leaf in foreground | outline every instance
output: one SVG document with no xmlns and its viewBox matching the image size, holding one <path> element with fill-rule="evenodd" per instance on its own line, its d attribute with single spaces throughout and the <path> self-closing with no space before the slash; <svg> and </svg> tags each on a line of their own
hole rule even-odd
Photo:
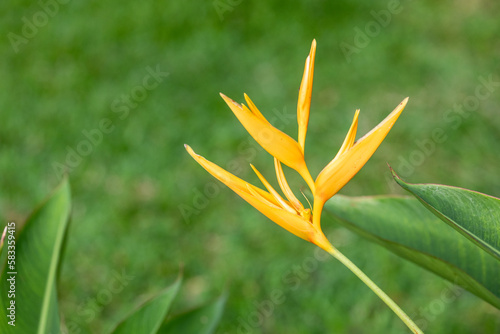
<svg viewBox="0 0 500 334">
<path fill-rule="evenodd" d="M 225 305 L 227 297 L 226 297 L 225 293 L 214 301 L 200 307 L 179 315 L 164 323 L 158 332 L 160 334 L 196 333 L 199 334 L 210 334 L 214 333 L 221 318 Z"/>
<path fill-rule="evenodd" d="M 478 247 L 449 226 L 443 223 L 423 206 L 415 198 L 399 197 L 349 197 L 338 195 L 328 202 L 325 209 L 328 214 L 325 218 L 331 217 L 349 229 L 367 238 L 380 244 L 389 250 L 463 287 L 496 307 L 500 309 L 500 262 Z"/>
<path fill-rule="evenodd" d="M 500 199 L 474 191 L 456 187 L 434 184 L 411 184 L 404 181 L 392 171 L 394 178 L 398 184 L 413 195 L 425 205 L 434 214 L 453 228 L 500 261 Z"/>
<path fill-rule="evenodd" d="M 119 324 L 112 333 L 115 334 L 133 334 L 137 333 L 146 334 L 153 334 L 157 332 L 165 318 L 172 303 L 179 290 L 182 281 L 180 277 L 176 282 L 153 298 L 142 305 L 131 315 Z"/>
<path fill-rule="evenodd" d="M 15 250 L 15 267 L 10 267 L 8 261 L 3 264 L 0 286 L 0 319 L 0 333 L 6 334 L 11 333 L 59 333 L 59 321 L 56 286 L 56 274 L 60 259 L 60 254 L 70 214 L 70 186 L 66 177 L 55 190 L 37 210 L 28 218 L 24 227 L 21 231 L 16 231 Z M 6 309 L 11 305 L 11 301 L 15 301 L 15 327 L 8 324 L 6 319 L 11 320 L 6 316 L 12 312 Z M 7 292 L 15 288 L 15 298 L 10 298 Z M 6 240 L 4 247 L 9 245 L 9 240 Z M 7 248 L 3 251 L 7 254 Z M 16 282 L 12 286 L 10 282 Z M 9 277 L 14 279 L 8 281 Z"/>
</svg>

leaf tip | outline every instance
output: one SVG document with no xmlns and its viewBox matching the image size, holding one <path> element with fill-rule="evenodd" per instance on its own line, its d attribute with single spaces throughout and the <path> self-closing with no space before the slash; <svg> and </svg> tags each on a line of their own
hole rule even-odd
<svg viewBox="0 0 500 334">
<path fill-rule="evenodd" d="M 388 163 L 388 166 L 392 175 L 392 176 L 397 183 L 404 188 L 406 188 L 407 184 L 406 183 L 395 171 Z"/>
</svg>

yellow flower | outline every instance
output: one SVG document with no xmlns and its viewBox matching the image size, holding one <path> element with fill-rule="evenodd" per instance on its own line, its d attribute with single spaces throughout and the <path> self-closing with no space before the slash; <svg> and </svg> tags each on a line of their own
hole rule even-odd
<svg viewBox="0 0 500 334">
<path fill-rule="evenodd" d="M 320 222 L 321 213 L 325 202 L 341 189 L 364 165 L 382 142 L 406 105 L 408 98 L 402 101 L 390 115 L 371 131 L 355 143 L 359 111 L 356 111 L 353 122 L 339 151 L 335 157 L 320 173 L 314 182 L 307 167 L 304 157 L 305 140 L 309 118 L 316 46 L 317 41 L 313 40 L 309 55 L 306 60 L 304 72 L 300 87 L 297 109 L 298 127 L 298 141 L 272 126 L 265 118 L 246 94 L 244 96 L 248 107 L 238 103 L 221 93 L 222 97 L 242 124 L 254 139 L 268 152 L 274 157 L 275 167 L 278 182 L 286 200 L 276 191 L 256 168 L 251 166 L 268 191 L 255 186 L 237 177 L 197 154 L 187 144 L 185 146 L 190 155 L 204 168 L 217 179 L 222 182 L 271 220 L 295 235 L 313 243 L 330 253 L 333 248 L 322 232 Z M 281 162 L 299 173 L 308 185 L 314 197 L 313 212 L 309 209 L 305 209 L 289 187 L 282 169 Z"/>
<path fill-rule="evenodd" d="M 293 194 L 285 178 L 279 161 L 275 158 L 276 171 L 280 187 L 288 200 L 283 199 L 278 193 L 254 166 L 252 167 L 268 191 L 266 191 L 247 182 L 237 177 L 199 155 L 194 152 L 190 146 L 185 145 L 186 149 L 193 158 L 212 175 L 231 189 L 250 204 L 270 219 L 285 229 L 299 237 L 311 242 L 319 246 L 324 249 L 329 249 L 329 244 L 321 230 L 313 226 L 309 209 L 305 209 Z"/>
</svg>

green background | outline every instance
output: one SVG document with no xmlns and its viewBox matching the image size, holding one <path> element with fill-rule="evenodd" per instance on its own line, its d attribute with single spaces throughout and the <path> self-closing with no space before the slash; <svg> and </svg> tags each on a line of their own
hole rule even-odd
<svg viewBox="0 0 500 334">
<path fill-rule="evenodd" d="M 221 166 L 236 169 L 239 176 L 258 185 L 247 163 L 252 162 L 269 179 L 274 181 L 272 158 L 255 144 L 219 96 L 220 91 L 240 102 L 245 91 L 272 123 L 296 138 L 295 112 L 299 83 L 312 38 L 318 39 L 312 108 L 305 155 L 314 177 L 338 151 L 356 108 L 361 109 L 358 138 L 377 124 L 407 95 L 410 102 L 384 143 L 364 168 L 341 192 L 347 195 L 403 194 L 391 178 L 386 161 L 407 181 L 444 183 L 500 196 L 498 177 L 500 133 L 499 103 L 500 5 L 490 1 L 342 1 L 278 1 L 256 2 L 246 0 L 192 1 L 74 1 L 54 2 L 3 1 L 0 8 L 5 15 L 1 21 L 0 104 L 2 127 L 0 132 L 1 210 L 3 220 L 21 222 L 59 181 L 58 166 L 65 164 L 69 150 L 85 149 L 85 132 L 97 133 L 103 118 L 110 121 L 113 129 L 86 147 L 89 151 L 70 172 L 73 198 L 73 212 L 59 284 L 61 307 L 65 321 L 76 329 L 102 333 L 139 299 L 144 299 L 173 281 L 182 266 L 186 281 L 174 307 L 174 312 L 196 306 L 228 290 L 228 305 L 217 333 L 406 333 L 401 321 L 367 288 L 342 265 L 324 257 L 314 247 L 279 228 L 223 186 L 218 185 L 184 150 L 184 143 Z M 429 333 L 499 333 L 499 311 L 464 291 L 452 302 L 442 302 L 442 295 L 450 289 L 446 282 L 325 220 L 324 229 L 329 238 L 407 311 Z M 140 88 L 150 68 L 169 73 L 154 90 Z M 142 91 L 147 93 L 125 115 L 121 98 Z M 127 274 L 122 290 L 107 297 L 116 272 Z M 285 170 L 294 189 L 304 189 L 304 184 L 291 170 Z M 487 91 L 480 78 L 493 82 Z M 346 44 L 356 49 L 346 55 Z"/>
</svg>

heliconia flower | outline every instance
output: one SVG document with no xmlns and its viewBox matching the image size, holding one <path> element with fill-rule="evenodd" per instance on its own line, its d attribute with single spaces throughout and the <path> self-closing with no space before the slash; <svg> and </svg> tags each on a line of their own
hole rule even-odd
<svg viewBox="0 0 500 334">
<path fill-rule="evenodd" d="M 190 155 L 211 174 L 225 184 L 258 210 L 273 221 L 290 232 L 328 251 L 333 249 L 321 230 L 320 220 L 323 207 L 326 201 L 341 189 L 363 166 L 373 154 L 388 133 L 407 103 L 407 98 L 384 120 L 380 124 L 355 143 L 359 109 L 355 114 L 354 119 L 342 146 L 336 156 L 320 173 L 314 182 L 304 160 L 304 148 L 310 110 L 316 47 L 316 41 L 313 40 L 310 51 L 305 63 L 304 71 L 300 86 L 297 109 L 298 129 L 298 142 L 270 124 L 248 96 L 243 94 L 248 106 L 238 103 L 221 93 L 221 96 L 250 135 L 269 153 L 274 157 L 277 179 L 286 200 L 275 190 L 256 168 L 251 166 L 267 190 L 267 191 L 250 184 L 228 172 L 194 152 L 189 146 L 185 146 Z M 312 211 L 304 208 L 301 202 L 295 197 L 286 180 L 280 163 L 282 163 L 297 171 L 306 182 L 311 190 L 314 199 Z"/>
<path fill-rule="evenodd" d="M 330 163 L 320 173 L 313 182 L 304 158 L 305 140 L 309 119 L 316 47 L 316 41 L 313 40 L 310 52 L 307 58 L 300 87 L 297 108 L 298 142 L 271 125 L 246 94 L 244 96 L 248 107 L 234 101 L 221 93 L 222 97 L 242 124 L 254 139 L 269 153 L 273 156 L 278 183 L 286 199 L 281 196 L 255 167 L 250 165 L 266 189 L 259 188 L 239 178 L 194 152 L 189 145 L 185 145 L 186 150 L 196 161 L 212 175 L 226 185 L 259 211 L 277 224 L 293 234 L 322 248 L 346 266 L 389 306 L 414 333 L 424 334 L 403 310 L 353 263 L 329 242 L 322 231 L 320 222 L 322 210 L 326 201 L 338 192 L 360 170 L 373 154 L 384 139 L 400 115 L 407 103 L 408 98 L 404 99 L 382 122 L 359 140 L 355 141 L 360 110 L 355 111 L 353 122 L 339 151 Z M 312 209 L 305 209 L 301 202 L 297 199 L 286 180 L 281 163 L 297 171 L 309 186 L 314 200 Z"/>
<path fill-rule="evenodd" d="M 310 209 L 305 209 L 293 194 L 285 178 L 279 161 L 275 159 L 275 166 L 278 180 L 280 187 L 288 200 L 284 200 L 255 167 L 251 165 L 255 172 L 268 191 L 266 191 L 247 182 L 239 178 L 194 152 L 190 146 L 185 145 L 186 150 L 197 162 L 213 176 L 223 183 L 263 214 L 270 219 L 288 231 L 303 239 L 313 243 L 327 251 L 331 250 L 331 246 L 326 238 L 320 228 L 316 227 L 312 224 Z"/>
</svg>

